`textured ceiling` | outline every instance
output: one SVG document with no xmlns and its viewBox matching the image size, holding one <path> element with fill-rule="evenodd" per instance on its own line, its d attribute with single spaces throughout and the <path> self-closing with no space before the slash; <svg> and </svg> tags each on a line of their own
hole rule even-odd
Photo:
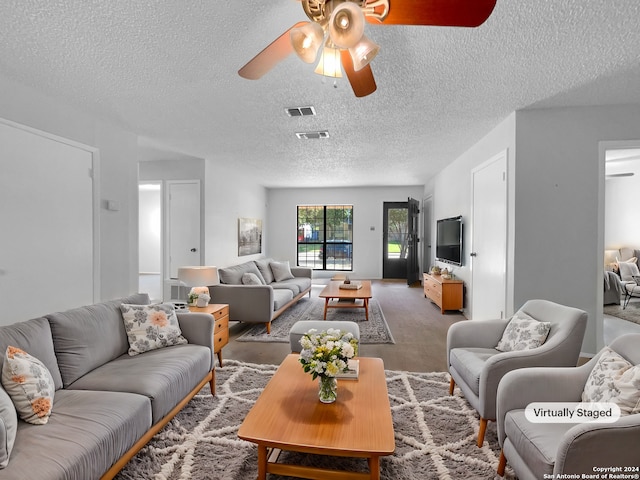
<svg viewBox="0 0 640 480">
<path fill-rule="evenodd" d="M 73 0 L 3 0 L 0 4 L 0 73 L 100 116 L 140 135 L 144 145 L 197 157 L 242 164 L 247 175 L 255 175 L 268 187 L 309 186 L 420 185 L 467 149 L 513 111 L 528 108 L 626 103 L 640 103 L 640 3 L 636 0 L 498 0 L 494 12 L 484 25 L 475 29 L 411 26 L 366 26 L 366 34 L 382 47 L 371 66 L 379 89 L 369 97 L 355 98 L 346 79 L 335 82 L 312 73 L 314 68 L 292 55 L 258 81 L 244 80 L 236 71 L 295 22 L 307 19 L 299 3 L 292 0 L 247 1 Z M 293 118 L 286 116 L 285 107 L 314 105 L 318 116 Z M 298 140 L 296 131 L 329 130 L 329 140 Z"/>
</svg>

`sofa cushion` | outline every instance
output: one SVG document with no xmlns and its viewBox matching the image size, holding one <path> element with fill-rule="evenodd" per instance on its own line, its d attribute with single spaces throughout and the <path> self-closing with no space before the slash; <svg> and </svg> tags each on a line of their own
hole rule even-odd
<svg viewBox="0 0 640 480">
<path fill-rule="evenodd" d="M 263 285 L 263 284 L 260 279 L 256 274 L 252 273 L 244 273 L 241 280 L 243 285 Z"/>
<path fill-rule="evenodd" d="M 517 312 L 510 320 L 505 329 L 501 338 L 496 347 L 497 350 L 505 352 L 534 349 L 542 345 L 545 341 L 549 333 L 551 326 L 551 322 L 541 322 L 522 312 Z"/>
<path fill-rule="evenodd" d="M 271 286 L 274 290 L 279 289 L 287 289 L 291 291 L 294 297 L 300 293 L 300 288 L 296 283 L 289 280 L 286 281 L 276 282 L 272 282 Z"/>
<path fill-rule="evenodd" d="M 83 375 L 97 367 L 126 353 L 129 347 L 120 309 L 120 304 L 149 304 L 149 298 L 147 294 L 136 294 L 131 296 L 57 313 L 50 314 L 46 316 L 51 326 L 54 347 L 64 386 L 68 386 Z"/>
<path fill-rule="evenodd" d="M 29 353 L 40 360 L 47 368 L 53 379 L 56 390 L 62 388 L 63 384 L 60 372 L 52 338 L 52 332 L 49 321 L 43 317 L 0 327 L 0 371 L 5 358 L 4 354 L 8 346 L 15 346 Z"/>
<path fill-rule="evenodd" d="M 144 305 L 121 304 L 122 316 L 130 347 L 128 351 L 129 355 L 135 355 L 156 349 L 174 345 L 186 344 L 187 340 L 182 335 L 174 307 L 168 304 Z"/>
<path fill-rule="evenodd" d="M 604 347 L 594 367 L 588 377 L 582 395 L 582 402 L 611 402 L 618 405 L 622 415 L 626 415 L 640 413 L 640 365 L 633 365 L 609 347 Z"/>
<path fill-rule="evenodd" d="M 455 348 L 450 351 L 450 364 L 459 374 L 467 385 L 471 388 L 475 395 L 479 396 L 479 386 L 481 373 L 488 359 L 500 353 L 497 349 L 481 348 L 473 347 L 475 348 Z"/>
<path fill-rule="evenodd" d="M 4 389 L 0 387 L 0 469 L 6 467 L 9 462 L 16 436 L 18 420 L 15 407 L 10 397 Z"/>
<path fill-rule="evenodd" d="M 0 474 L 1 478 L 50 480 L 71 479 L 97 479 L 140 438 L 151 428 L 151 412 L 149 399 L 143 396 L 118 392 L 58 390 L 55 396 L 53 412 L 47 425 L 31 425 L 20 421 L 16 439 L 9 464 Z"/>
<path fill-rule="evenodd" d="M 6 351 L 4 363 L 2 367 L 2 385 L 11 398 L 18 414 L 23 421 L 32 424 L 41 425 L 47 423 L 52 410 L 55 388 L 53 379 L 47 368 L 41 361 L 16 347 L 9 346 Z"/>
<path fill-rule="evenodd" d="M 283 307 L 292 300 L 294 296 L 292 291 L 288 288 L 278 289 L 273 288 L 274 306 L 274 311 L 276 311 Z"/>
<path fill-rule="evenodd" d="M 265 284 L 269 285 L 275 280 L 270 265 L 274 260 L 270 258 L 257 260 L 256 259 L 255 263 L 261 274 L 264 280 Z"/>
<path fill-rule="evenodd" d="M 136 393 L 147 397 L 151 400 L 152 420 L 154 424 L 162 418 L 172 409 L 210 372 L 211 361 L 211 350 L 205 346 L 185 344 L 149 351 L 140 355 L 130 356 L 126 354 L 88 373 L 68 387 L 74 390 L 92 390 Z"/>
<path fill-rule="evenodd" d="M 242 277 L 244 273 L 255 273 L 261 281 L 266 284 L 266 283 L 254 261 L 250 261 L 237 265 L 218 269 L 219 278 L 221 283 L 233 285 L 242 285 Z"/>
<path fill-rule="evenodd" d="M 275 281 L 278 282 L 284 281 L 289 279 L 293 279 L 294 277 L 291 271 L 290 266 L 288 261 L 284 262 L 271 262 L 270 265 Z"/>
</svg>

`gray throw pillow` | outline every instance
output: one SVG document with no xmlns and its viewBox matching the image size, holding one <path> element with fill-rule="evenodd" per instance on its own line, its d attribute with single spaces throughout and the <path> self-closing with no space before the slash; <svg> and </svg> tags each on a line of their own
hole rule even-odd
<svg viewBox="0 0 640 480">
<path fill-rule="evenodd" d="M 275 280 L 270 265 L 270 263 L 274 260 L 270 258 L 257 260 L 256 259 L 255 263 L 263 278 L 266 285 L 268 285 Z"/>
<path fill-rule="evenodd" d="M 4 389 L 0 387 L 0 469 L 6 467 L 8 464 L 12 449 L 15 441 L 17 429 L 17 413 L 14 405 L 10 397 Z"/>
<path fill-rule="evenodd" d="M 262 285 L 262 283 L 256 274 L 252 273 L 244 273 L 242 277 L 242 284 L 245 285 Z"/>
<path fill-rule="evenodd" d="M 276 282 L 278 282 L 294 278 L 293 274 L 292 274 L 290 269 L 289 262 L 287 261 L 285 262 L 271 262 L 270 265 L 272 271 Z"/>
</svg>

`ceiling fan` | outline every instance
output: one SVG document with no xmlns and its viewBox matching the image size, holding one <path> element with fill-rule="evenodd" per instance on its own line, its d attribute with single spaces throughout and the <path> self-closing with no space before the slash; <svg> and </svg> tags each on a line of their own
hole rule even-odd
<svg viewBox="0 0 640 480">
<path fill-rule="evenodd" d="M 365 22 L 381 25 L 411 25 L 477 27 L 483 23 L 493 11 L 497 0 L 300 0 L 304 11 L 310 20 L 296 23 L 258 54 L 238 71 L 241 77 L 253 80 L 259 79 L 281 61 L 294 51 L 305 63 L 315 63 L 320 54 L 320 59 L 314 72 L 327 76 L 336 77 L 341 75 L 341 65 L 357 97 L 362 97 L 373 93 L 377 87 L 369 64 L 381 48 L 364 35 Z"/>
</svg>

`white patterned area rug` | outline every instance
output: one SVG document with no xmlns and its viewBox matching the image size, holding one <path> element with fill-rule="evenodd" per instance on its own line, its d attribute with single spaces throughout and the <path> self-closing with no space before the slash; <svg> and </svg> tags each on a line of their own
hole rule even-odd
<svg viewBox="0 0 640 480">
<path fill-rule="evenodd" d="M 235 340 L 241 342 L 266 342 L 289 343 L 289 333 L 293 324 L 301 320 L 323 320 L 324 305 L 325 300 L 316 296 L 304 297 L 288 309 L 271 323 L 271 333 L 267 334 L 265 324 L 256 324 Z M 373 297 L 369 302 L 369 321 L 366 320 L 364 308 L 332 308 L 327 311 L 327 328 L 331 328 L 331 321 L 335 320 L 356 322 L 360 328 L 360 344 L 395 344 L 394 340 L 378 301 Z"/>
<path fill-rule="evenodd" d="M 262 365 L 226 360 L 224 367 L 216 370 L 217 396 L 211 396 L 208 385 L 145 447 L 133 458 L 117 476 L 117 480 L 163 479 L 170 480 L 243 480 L 257 478 L 257 449 L 255 445 L 241 440 L 236 435 L 241 423 L 277 367 L 273 365 Z M 496 472 L 499 454 L 495 423 L 490 421 L 483 448 L 478 448 L 475 444 L 479 418 L 457 389 L 453 396 L 448 395 L 449 375 L 441 372 L 421 373 L 385 371 L 395 431 L 396 449 L 394 455 L 381 458 L 381 479 L 388 480 L 464 479 L 498 479 Z M 366 460 L 282 452 L 281 461 L 361 472 L 368 472 Z M 289 480 L 289 477 L 268 475 L 269 480 Z M 508 466 L 506 478 L 513 479 L 513 473 Z"/>
</svg>

